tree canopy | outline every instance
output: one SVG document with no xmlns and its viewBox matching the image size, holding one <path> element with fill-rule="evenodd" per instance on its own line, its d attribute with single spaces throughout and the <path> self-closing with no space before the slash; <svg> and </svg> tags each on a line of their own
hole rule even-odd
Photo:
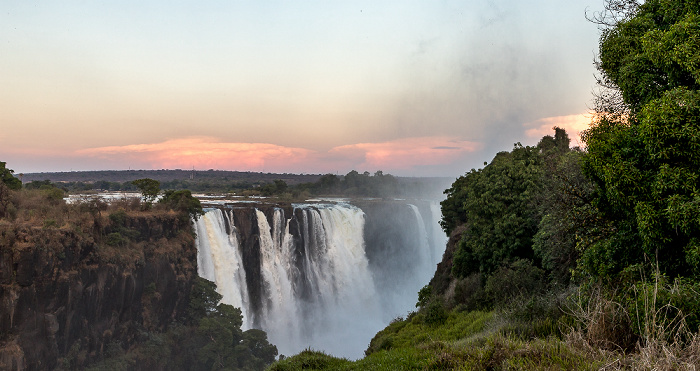
<svg viewBox="0 0 700 371">
<path fill-rule="evenodd" d="M 700 3 L 692 1 L 650 0 L 640 5 L 627 8 L 627 13 L 604 30 L 600 43 L 600 72 L 620 93 L 628 113 L 623 115 L 600 111 L 594 125 L 582 135 L 588 150 L 584 163 L 584 171 L 598 185 L 594 203 L 609 226 L 601 230 L 601 238 L 585 246 L 584 267 L 594 276 L 609 277 L 636 265 L 648 262 L 658 263 L 661 271 L 672 276 L 696 274 L 700 261 L 700 86 Z"/>
<path fill-rule="evenodd" d="M 145 178 L 136 180 L 130 182 L 137 187 L 138 187 L 142 194 L 142 197 L 147 207 L 149 207 L 156 199 L 160 191 L 160 182 L 156 180 L 148 178 Z"/>
<path fill-rule="evenodd" d="M 0 181 L 4 184 L 9 188 L 13 190 L 17 190 L 22 188 L 22 182 L 17 178 L 13 176 L 14 170 L 6 168 L 6 162 L 0 161 Z"/>
<path fill-rule="evenodd" d="M 570 141 L 564 129 L 555 128 L 555 136 L 545 136 L 535 148 L 516 144 L 512 152 L 500 152 L 484 168 L 477 170 L 473 169 L 453 183 L 452 187 L 445 191 L 447 197 L 442 203 L 443 218 L 440 224 L 449 235 L 460 225 L 466 226 L 453 258 L 452 273 L 458 278 L 477 273 L 488 276 L 503 266 L 509 266 L 520 261 L 527 261 L 536 266 L 544 266 L 551 270 L 555 269 L 554 261 L 570 267 L 574 261 L 575 238 L 574 227 L 561 225 L 560 218 L 578 207 L 572 199 L 586 192 L 578 190 L 587 182 L 581 178 L 578 165 L 581 151 L 568 149 Z M 534 239 L 540 233 L 559 237 L 558 244 L 546 244 L 547 238 Z M 552 192 L 543 195 L 543 189 Z"/>
</svg>

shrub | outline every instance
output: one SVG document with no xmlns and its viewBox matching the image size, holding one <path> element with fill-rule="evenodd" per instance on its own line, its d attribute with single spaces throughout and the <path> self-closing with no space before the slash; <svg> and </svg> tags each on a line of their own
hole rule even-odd
<svg viewBox="0 0 700 371">
<path fill-rule="evenodd" d="M 517 297 L 529 297 L 544 289 L 544 271 L 536 267 L 528 260 L 520 259 L 506 266 L 502 266 L 495 271 L 486 281 L 485 290 L 489 297 L 497 304 L 502 305 L 512 300 Z"/>
<path fill-rule="evenodd" d="M 159 202 L 169 208 L 181 212 L 185 212 L 195 219 L 204 214 L 203 209 L 199 200 L 193 197 L 189 190 L 182 190 L 176 191 L 172 190 L 168 190 L 164 192 L 163 196 Z"/>
<path fill-rule="evenodd" d="M 455 281 L 454 282 L 453 296 L 446 298 L 451 301 L 453 305 L 457 306 L 464 310 L 470 311 L 475 310 L 484 309 L 489 306 L 489 301 L 482 283 L 482 276 L 480 273 L 476 273 Z"/>
<path fill-rule="evenodd" d="M 446 321 L 447 317 L 447 313 L 441 300 L 439 299 L 435 299 L 430 302 L 424 310 L 424 323 L 431 325 L 438 325 L 442 324 Z"/>
</svg>

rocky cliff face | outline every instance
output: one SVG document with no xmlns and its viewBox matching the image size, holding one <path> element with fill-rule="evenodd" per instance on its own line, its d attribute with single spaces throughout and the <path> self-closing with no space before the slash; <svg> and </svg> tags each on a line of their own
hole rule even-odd
<svg viewBox="0 0 700 371">
<path fill-rule="evenodd" d="M 451 273 L 453 263 L 452 262 L 455 251 L 461 239 L 463 234 L 467 229 L 467 225 L 459 225 L 451 234 L 447 243 L 445 252 L 441 261 L 438 265 L 434 275 L 429 284 L 433 287 L 433 292 L 439 295 L 444 295 L 454 283 L 454 279 Z"/>
<path fill-rule="evenodd" d="M 160 211 L 125 216 L 118 226 L 110 225 L 109 219 L 97 216 L 88 226 L 67 225 L 59 228 L 46 224 L 42 227 L 20 222 L 0 222 L 0 370 L 36 370 L 62 368 L 80 368 L 106 356 L 109 347 L 128 348 L 152 331 L 162 331 L 175 320 L 184 318 L 188 303 L 189 290 L 196 275 L 196 249 L 189 220 L 173 212 Z"/>
</svg>

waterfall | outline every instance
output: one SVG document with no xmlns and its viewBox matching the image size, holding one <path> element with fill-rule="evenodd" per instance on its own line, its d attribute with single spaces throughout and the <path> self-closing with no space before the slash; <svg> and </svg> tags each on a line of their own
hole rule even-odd
<svg viewBox="0 0 700 371">
<path fill-rule="evenodd" d="M 434 259 L 432 264 L 436 265 L 443 260 L 442 259 L 448 239 L 441 227 L 440 222 L 442 215 L 440 202 L 432 201 L 430 204 L 430 211 L 431 217 L 430 221 L 431 225 L 430 231 L 431 231 L 432 255 Z"/>
<path fill-rule="evenodd" d="M 434 260 L 433 253 L 426 229 L 425 223 L 419 210 L 418 207 L 412 204 L 408 204 L 415 216 L 419 240 L 419 250 L 418 248 L 419 257 L 418 280 L 427 284 L 435 270 L 433 263 Z"/>
<path fill-rule="evenodd" d="M 368 240 L 365 223 L 367 216 L 360 208 L 347 204 L 299 204 L 286 208 L 250 205 L 224 209 L 210 209 L 196 223 L 199 275 L 216 283 L 223 302 L 241 308 L 244 316 L 244 328 L 261 328 L 267 332 L 270 342 L 277 346 L 281 354 L 291 355 L 309 347 L 343 357 L 359 358 L 374 334 L 386 326 L 391 319 L 412 309 L 418 289 L 427 283 L 435 269 L 433 228 L 426 224 L 418 207 L 410 205 L 395 219 L 375 216 L 372 220 L 377 231 Z M 396 240 L 395 236 L 382 234 L 384 227 L 376 225 L 378 219 L 387 224 L 403 239 Z"/>
<path fill-rule="evenodd" d="M 245 273 L 235 230 L 231 224 L 231 216 L 225 217 L 225 211 L 216 209 L 207 212 L 195 223 L 197 238 L 198 255 L 197 253 L 198 272 L 200 276 L 216 283 L 218 292 L 223 296 L 222 302 L 241 308 L 244 316 L 244 328 L 250 328 L 246 324 L 248 308 L 248 296 Z"/>
</svg>

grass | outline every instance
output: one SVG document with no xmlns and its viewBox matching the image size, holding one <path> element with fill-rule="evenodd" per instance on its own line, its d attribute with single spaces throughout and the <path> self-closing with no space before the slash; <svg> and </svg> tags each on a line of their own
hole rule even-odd
<svg viewBox="0 0 700 371">
<path fill-rule="evenodd" d="M 541 339 L 523 340 L 515 335 L 506 334 L 501 330 L 509 324 L 493 312 L 465 312 L 451 310 L 443 324 L 432 325 L 426 324 L 420 313 L 396 320 L 375 336 L 366 352 L 365 358 L 355 361 L 333 357 L 322 352 L 307 350 L 297 355 L 274 363 L 268 370 L 278 371 L 299 370 L 483 370 L 489 369 L 518 370 L 592 370 L 604 367 L 611 357 L 608 353 L 595 353 L 553 336 Z"/>
<path fill-rule="evenodd" d="M 419 313 L 412 314 L 405 320 L 396 320 L 374 336 L 365 354 L 369 355 L 377 351 L 395 348 L 413 347 L 433 341 L 456 341 L 473 335 L 483 331 L 485 327 L 493 318 L 493 312 L 466 312 L 450 311 L 443 325 L 425 324 L 423 314 Z"/>
</svg>

